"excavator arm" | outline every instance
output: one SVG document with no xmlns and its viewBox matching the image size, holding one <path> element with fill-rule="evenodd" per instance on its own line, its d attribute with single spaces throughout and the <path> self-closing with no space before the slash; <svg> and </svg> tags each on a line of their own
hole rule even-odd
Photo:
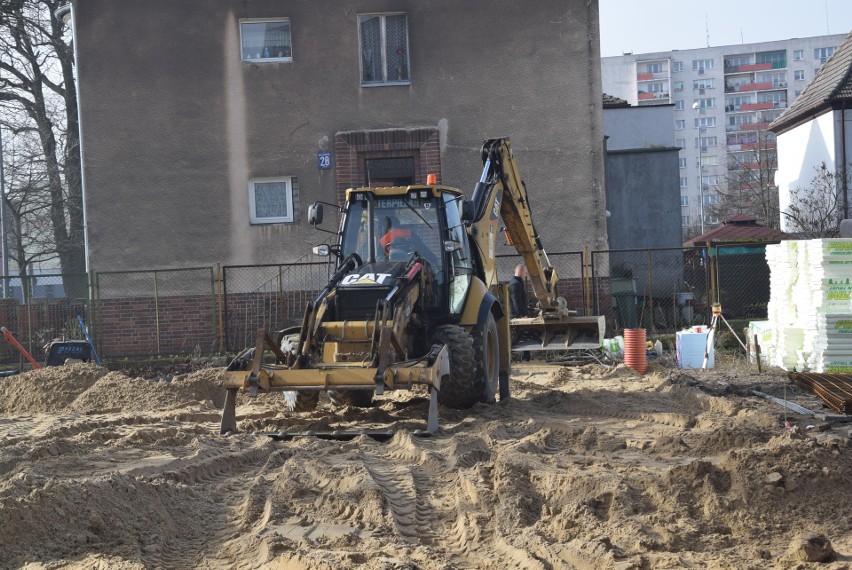
<svg viewBox="0 0 852 570">
<path fill-rule="evenodd" d="M 557 287 L 558 277 L 556 269 L 550 264 L 538 233 L 532 220 L 526 187 L 519 173 L 508 138 L 486 139 L 482 148 L 483 171 L 468 208 L 473 237 L 481 252 L 488 251 L 487 255 L 482 255 L 484 268 L 490 283 L 496 282 L 496 268 L 494 256 L 494 243 L 496 232 L 497 212 L 505 225 L 506 237 L 524 259 L 535 294 L 542 312 L 547 313 L 559 310 Z"/>
</svg>

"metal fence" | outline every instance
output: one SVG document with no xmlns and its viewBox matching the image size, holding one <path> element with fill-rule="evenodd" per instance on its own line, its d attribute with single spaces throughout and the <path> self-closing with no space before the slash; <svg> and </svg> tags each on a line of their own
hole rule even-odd
<svg viewBox="0 0 852 570">
<path fill-rule="evenodd" d="M 77 316 L 83 316 L 100 355 L 105 359 L 112 357 L 233 353 L 253 344 L 257 329 L 278 330 L 300 324 L 306 305 L 314 299 L 334 270 L 327 261 L 268 265 L 251 265 L 123 272 L 98 272 L 88 276 L 55 274 L 1 279 L 0 321 L 37 360 L 44 360 L 43 346 L 53 338 L 83 339 Z M 619 334 L 626 328 L 644 328 L 655 333 L 672 332 L 693 324 L 709 323 L 712 303 L 721 302 L 727 319 L 765 319 L 769 292 L 769 272 L 763 244 L 741 244 L 711 248 L 619 250 L 550 253 L 549 262 L 559 271 L 559 293 L 577 313 L 605 315 L 608 336 Z M 497 256 L 498 278 L 507 281 L 522 258 L 518 254 Z M 20 353 L 6 343 L 0 343 L 0 364 L 6 365 L 21 361 Z"/>
</svg>

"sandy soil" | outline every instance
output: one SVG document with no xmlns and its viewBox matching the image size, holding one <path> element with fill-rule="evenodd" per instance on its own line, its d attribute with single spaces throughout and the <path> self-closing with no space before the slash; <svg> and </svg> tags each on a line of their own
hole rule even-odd
<svg viewBox="0 0 852 570">
<path fill-rule="evenodd" d="M 0 380 L 0 568 L 119 568 L 446 569 L 848 568 L 852 567 L 852 465 L 849 425 L 796 415 L 779 404 L 753 395 L 755 388 L 825 413 L 818 400 L 787 383 L 780 372 L 758 374 L 743 364 L 723 364 L 713 371 L 684 371 L 656 364 L 643 377 L 624 367 L 570 366 L 514 364 L 511 400 L 462 412 L 441 409 L 442 431 L 431 439 L 412 435 L 411 429 L 422 427 L 428 404 L 423 394 L 393 393 L 371 409 L 335 408 L 323 397 L 317 411 L 285 417 L 280 396 L 239 397 L 239 434 L 217 436 L 222 393 L 215 369 L 203 369 L 168 380 L 150 380 L 79 364 L 36 371 Z M 370 426 L 401 428 L 388 442 L 361 436 L 346 442 L 304 437 L 281 441 L 248 432 Z M 829 563 L 802 562 L 825 546 L 828 540 L 836 552 Z"/>
</svg>

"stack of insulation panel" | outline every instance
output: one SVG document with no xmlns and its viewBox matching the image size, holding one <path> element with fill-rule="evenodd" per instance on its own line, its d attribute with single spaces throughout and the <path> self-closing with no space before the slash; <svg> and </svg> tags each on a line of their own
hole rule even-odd
<svg viewBox="0 0 852 570">
<path fill-rule="evenodd" d="M 841 373 L 852 373 L 852 238 L 837 238 L 787 242 L 767 246 L 766 256 L 770 270 L 770 300 L 768 306 L 768 318 L 772 332 L 772 353 L 769 358 L 770 363 L 788 370 Z"/>
</svg>

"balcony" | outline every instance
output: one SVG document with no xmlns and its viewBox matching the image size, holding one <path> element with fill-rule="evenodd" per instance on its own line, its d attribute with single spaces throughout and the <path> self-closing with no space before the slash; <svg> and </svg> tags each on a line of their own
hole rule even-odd
<svg viewBox="0 0 852 570">
<path fill-rule="evenodd" d="M 646 81 L 653 80 L 655 77 L 653 73 L 638 73 L 637 76 L 637 81 Z"/>
<path fill-rule="evenodd" d="M 725 93 L 742 92 L 750 92 L 760 90 L 769 90 L 773 88 L 773 83 L 769 82 L 765 83 L 752 83 L 732 85 L 725 85 Z"/>
<path fill-rule="evenodd" d="M 765 102 L 761 103 L 744 104 L 739 106 L 739 111 L 751 111 L 766 110 L 776 108 L 774 102 Z"/>
<path fill-rule="evenodd" d="M 757 63 L 756 64 L 742 65 L 737 67 L 737 72 L 745 72 L 760 71 L 769 70 L 773 69 L 773 63 Z"/>
<path fill-rule="evenodd" d="M 739 130 L 744 131 L 766 130 L 769 124 L 770 123 L 763 121 L 765 122 L 761 122 L 753 123 L 743 124 L 739 126 Z"/>
</svg>

